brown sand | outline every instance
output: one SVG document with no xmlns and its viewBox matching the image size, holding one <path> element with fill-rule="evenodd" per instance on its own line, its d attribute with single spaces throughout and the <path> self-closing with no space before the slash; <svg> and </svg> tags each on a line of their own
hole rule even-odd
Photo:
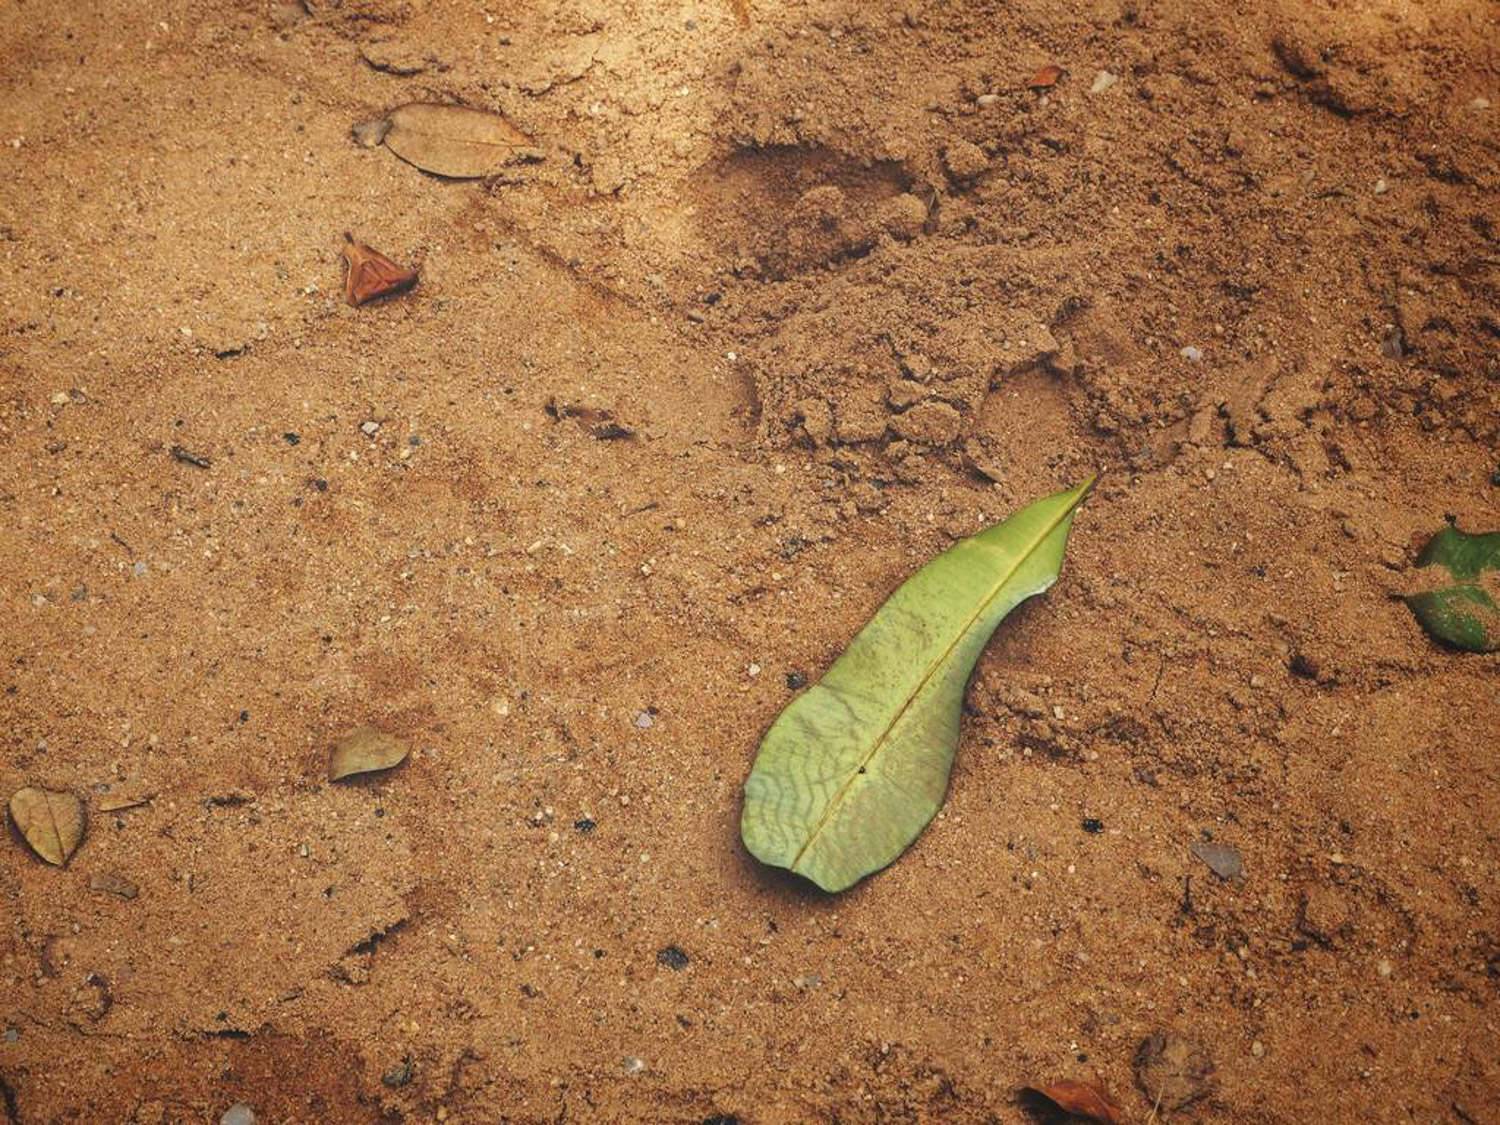
<svg viewBox="0 0 1500 1125">
<path fill-rule="evenodd" d="M 1468 528 L 1497 527 L 1500 36 L 1494 4 L 1268 2 L 1223 15 L 1195 0 L 753 4 L 747 28 L 727 1 L 653 5 L 374 0 L 26 3 L 0 5 L 0 497 L 4 518 L 0 792 L 42 783 L 87 797 L 91 831 L 65 870 L 1 848 L 0 1106 L 12 1122 L 206 1122 L 243 1100 L 265 1121 L 1026 1121 L 1016 1088 L 1056 1077 L 1103 1078 L 1136 1122 L 1153 1113 L 1131 1063 L 1144 1037 L 1171 1028 L 1210 1056 L 1212 1085 L 1171 1119 L 1232 1122 L 1500 1121 L 1497 660 L 1440 650 L 1393 599 L 1417 544 L 1451 512 Z M 1077 524 L 1062 582 L 1006 623 L 978 669 L 946 811 L 897 865 L 833 900 L 758 867 L 738 845 L 739 786 L 795 670 L 816 676 L 901 578 L 952 540 L 1098 467 L 1106 476 Z M 413 99 L 495 108 L 538 139 L 546 158 L 492 183 L 443 182 L 349 138 L 350 125 Z M 365 721 L 410 737 L 417 753 L 393 775 L 335 788 L 322 774 L 331 739 Z M 356 310 L 340 301 L 344 230 L 422 272 L 415 292 Z M 1210 836 L 1241 851 L 1244 880 L 1221 882 L 1188 848 Z M 604 441 L 547 403 L 609 411 L 635 438 Z M 1068 69 L 1050 93 L 1025 89 L 1046 62 Z M 133 900 L 90 886 L 108 875 L 137 885 Z"/>
</svg>

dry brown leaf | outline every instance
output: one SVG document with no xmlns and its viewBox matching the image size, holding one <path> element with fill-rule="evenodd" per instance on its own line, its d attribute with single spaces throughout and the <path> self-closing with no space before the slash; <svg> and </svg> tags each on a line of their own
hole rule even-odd
<svg viewBox="0 0 1500 1125">
<path fill-rule="evenodd" d="M 1215 1066 L 1213 1060 L 1199 1044 L 1172 1031 L 1158 1031 L 1144 1039 L 1139 1045 L 1134 1063 L 1137 1083 L 1151 1101 L 1169 1112 L 1182 1109 L 1208 1094 L 1213 1089 Z"/>
<path fill-rule="evenodd" d="M 102 798 L 96 805 L 98 812 L 111 813 L 120 812 L 141 807 L 150 803 L 155 794 L 149 793 L 139 796 L 132 796 L 120 795 Z"/>
<path fill-rule="evenodd" d="M 46 862 L 60 866 L 65 864 L 82 841 L 85 831 L 85 816 L 83 803 L 71 793 L 53 791 L 35 787 L 27 787 L 16 792 L 9 801 L 10 818 L 32 850 Z"/>
<path fill-rule="evenodd" d="M 139 892 L 138 886 L 130 880 L 112 873 L 97 873 L 90 878 L 90 889 L 96 891 L 113 895 L 128 900 L 136 898 Z"/>
<path fill-rule="evenodd" d="M 1045 89 L 1055 86 L 1062 76 L 1066 73 L 1063 67 L 1053 64 L 1047 64 L 1039 69 L 1028 83 L 1029 89 Z"/>
<path fill-rule="evenodd" d="M 347 264 L 345 280 L 345 298 L 350 305 L 357 306 L 372 300 L 406 291 L 414 286 L 418 279 L 417 271 L 404 268 L 366 244 L 357 242 L 346 232 L 342 255 Z"/>
<path fill-rule="evenodd" d="M 389 126 L 384 137 L 384 144 L 400 158 L 426 172 L 450 178 L 479 178 L 496 174 L 509 164 L 536 155 L 532 139 L 499 115 L 453 104 L 412 103 L 395 109 L 388 117 Z"/>
<path fill-rule="evenodd" d="M 409 745 L 405 741 L 371 726 L 362 726 L 350 732 L 335 745 L 329 761 L 329 778 L 333 781 L 360 774 L 390 769 L 404 761 L 409 752 Z"/>
<path fill-rule="evenodd" d="M 1122 1110 L 1100 1085 L 1075 1080 L 1065 1079 L 1045 1086 L 1029 1086 L 1024 1089 L 1050 1101 L 1066 1113 L 1105 1125 L 1123 1125 L 1124 1119 Z"/>
</svg>

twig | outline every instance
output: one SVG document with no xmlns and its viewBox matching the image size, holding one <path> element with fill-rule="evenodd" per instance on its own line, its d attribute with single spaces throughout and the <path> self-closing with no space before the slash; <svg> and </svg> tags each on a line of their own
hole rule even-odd
<svg viewBox="0 0 1500 1125">
<path fill-rule="evenodd" d="M 169 451 L 175 460 L 203 469 L 208 469 L 212 462 L 208 457 L 193 452 L 179 445 L 172 445 Z"/>
</svg>

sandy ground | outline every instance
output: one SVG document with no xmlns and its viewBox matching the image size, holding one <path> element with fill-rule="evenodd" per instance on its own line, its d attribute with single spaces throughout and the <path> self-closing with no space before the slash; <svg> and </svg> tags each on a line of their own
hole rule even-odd
<svg viewBox="0 0 1500 1125">
<path fill-rule="evenodd" d="M 45 867 L 11 837 L 0 850 L 0 1105 L 11 1122 L 206 1122 L 242 1101 L 264 1121 L 1028 1121 L 1017 1087 L 1059 1077 L 1102 1078 L 1135 1122 L 1500 1121 L 1500 722 L 1496 658 L 1440 650 L 1393 598 L 1417 546 L 1451 514 L 1469 530 L 1499 527 L 1500 7 L 1470 0 L 1260 3 L 1220 13 L 1191 0 L 947 4 L 771 3 L 606 4 L 372 0 L 162 3 L 0 4 L 0 653 L 0 793 L 42 783 L 88 800 L 90 834 L 67 868 Z M 1061 583 L 1007 621 L 977 670 L 946 811 L 894 867 L 834 899 L 757 866 L 738 844 L 739 793 L 760 736 L 804 675 L 817 676 L 900 579 L 947 543 L 1097 468 L 1104 479 L 1077 523 Z M 350 126 L 414 99 L 496 109 L 537 139 L 543 158 L 491 182 L 444 182 L 350 138 Z M 1153 1106 L 1132 1065 L 1140 1042 L 1169 1029 L 1213 1067 L 1187 1107 Z M 343 230 L 422 270 L 415 292 L 355 310 L 340 300 Z M 416 751 L 394 774 L 347 786 L 323 780 L 331 741 L 366 721 L 409 737 Z M 1207 839 L 1239 849 L 1244 877 L 1221 881 L 1189 849 Z M 635 437 L 603 441 L 557 405 L 610 411 Z M 1026 89 L 1043 63 L 1067 68 L 1052 90 Z"/>
</svg>

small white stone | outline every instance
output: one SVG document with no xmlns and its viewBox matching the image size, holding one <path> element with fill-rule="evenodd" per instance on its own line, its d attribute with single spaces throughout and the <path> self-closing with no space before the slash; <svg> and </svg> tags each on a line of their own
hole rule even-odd
<svg viewBox="0 0 1500 1125">
<path fill-rule="evenodd" d="M 626 1074 L 631 1075 L 635 1075 L 643 1072 L 646 1068 L 644 1061 L 637 1057 L 633 1056 L 628 1056 L 623 1059 L 623 1068 Z"/>
<path fill-rule="evenodd" d="M 1250 1050 L 1252 1055 L 1256 1058 L 1260 1058 L 1264 1056 L 1265 1052 L 1265 1046 L 1261 1041 L 1256 1040 L 1252 1042 Z"/>
<path fill-rule="evenodd" d="M 747 666 L 747 673 L 751 678 L 758 676 L 762 670 L 760 664 L 752 662 Z"/>
<path fill-rule="evenodd" d="M 1470 103 L 1471 108 L 1478 110 L 1485 110 L 1489 108 L 1491 103 L 1489 98 L 1482 96 L 1476 96 Z"/>
<path fill-rule="evenodd" d="M 982 108 L 987 108 L 996 104 L 999 100 L 999 95 L 992 93 L 988 93 L 977 96 L 975 104 Z"/>
<path fill-rule="evenodd" d="M 220 1119 L 220 1125 L 254 1125 L 256 1116 L 252 1109 L 244 1103 L 236 1103 L 226 1110 Z"/>
<path fill-rule="evenodd" d="M 1182 348 L 1180 354 L 1190 362 L 1199 362 L 1203 357 L 1203 353 L 1201 349 L 1195 346 L 1190 345 Z"/>
<path fill-rule="evenodd" d="M 1380 977 L 1385 978 L 1389 978 L 1393 972 L 1393 964 L 1387 959 L 1382 958 L 1377 964 L 1377 972 Z"/>
<path fill-rule="evenodd" d="M 1091 85 L 1089 92 L 1095 95 L 1105 92 L 1119 81 L 1118 76 L 1106 70 L 1099 70 Z"/>
<path fill-rule="evenodd" d="M 1379 195 L 1385 195 L 1389 190 L 1389 183 L 1383 178 L 1379 178 L 1375 183 L 1373 189 L 1374 194 Z"/>
<path fill-rule="evenodd" d="M 375 435 L 380 429 L 380 423 L 376 421 L 371 420 L 363 423 L 360 428 L 362 432 L 369 436 Z"/>
</svg>

